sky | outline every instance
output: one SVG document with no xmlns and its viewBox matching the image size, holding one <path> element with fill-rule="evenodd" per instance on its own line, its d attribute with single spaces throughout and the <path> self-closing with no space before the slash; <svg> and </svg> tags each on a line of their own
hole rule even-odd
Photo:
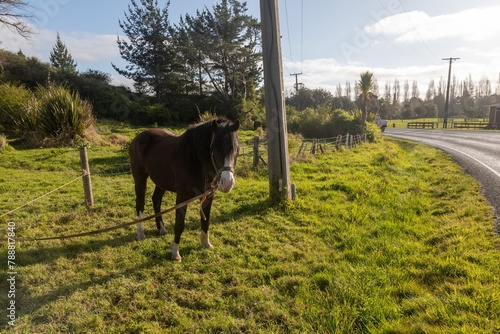
<svg viewBox="0 0 500 334">
<path fill-rule="evenodd" d="M 470 76 L 476 84 L 482 77 L 489 77 L 494 93 L 500 73 L 500 2 L 496 0 L 278 0 L 284 80 L 287 94 L 292 91 L 296 78 L 295 73 L 303 73 L 296 77 L 300 83 L 311 89 L 322 88 L 334 92 L 338 84 L 344 86 L 347 80 L 353 85 L 365 70 L 373 72 L 382 93 L 385 82 L 394 82 L 395 78 L 402 84 L 405 80 L 418 82 L 421 95 L 425 94 L 430 81 L 446 80 L 450 63 L 442 58 L 460 58 L 452 63 L 452 74 L 460 81 Z M 20 50 L 28 56 L 34 56 L 49 63 L 49 55 L 59 31 L 61 39 L 76 62 L 78 71 L 99 70 L 110 74 L 114 84 L 131 86 L 130 81 L 120 75 L 112 68 L 111 63 L 123 68 L 127 63 L 120 57 L 116 41 L 123 33 L 118 22 L 123 19 L 131 0 L 85 0 L 30 0 L 34 35 L 28 41 L 4 28 L 0 28 L 0 48 L 16 52 Z M 198 9 L 211 8 L 218 1 L 212 0 L 170 0 L 169 19 L 171 24 L 177 24 L 180 16 L 187 14 L 194 15 Z M 260 5 L 258 0 L 248 0 L 247 5 L 249 14 L 260 20 Z M 167 0 L 158 0 L 161 7 L 165 6 Z"/>
</svg>

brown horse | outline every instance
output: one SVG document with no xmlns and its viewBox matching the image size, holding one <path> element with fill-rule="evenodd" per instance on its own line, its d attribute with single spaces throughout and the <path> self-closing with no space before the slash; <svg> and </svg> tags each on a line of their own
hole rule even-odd
<svg viewBox="0 0 500 334">
<path fill-rule="evenodd" d="M 234 173 L 239 147 L 237 132 L 240 126 L 239 121 L 231 122 L 222 118 L 190 126 L 182 135 L 176 136 L 168 131 L 157 129 L 147 130 L 137 135 L 130 144 L 130 158 L 131 168 L 135 184 L 137 218 L 141 220 L 144 210 L 147 178 L 150 177 L 156 186 L 152 198 L 155 213 L 160 213 L 163 195 L 167 191 L 176 192 L 176 203 L 178 204 L 203 193 L 209 189 L 216 183 L 221 191 L 228 192 L 233 188 L 235 182 Z M 181 235 L 183 231 L 186 212 L 186 206 L 176 210 L 176 214 L 174 230 L 175 234 L 171 249 L 172 259 L 180 261 L 179 246 Z M 208 234 L 210 213 L 213 198 L 212 194 L 203 202 L 201 217 L 201 244 L 207 248 L 214 248 L 210 243 Z M 161 215 L 155 219 L 160 235 L 167 234 Z M 137 225 L 137 238 L 142 241 L 145 237 L 143 225 L 140 221 Z"/>
</svg>

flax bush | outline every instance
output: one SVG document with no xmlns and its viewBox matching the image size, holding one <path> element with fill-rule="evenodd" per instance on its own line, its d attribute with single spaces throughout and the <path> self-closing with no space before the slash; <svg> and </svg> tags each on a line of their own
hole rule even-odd
<svg viewBox="0 0 500 334">
<path fill-rule="evenodd" d="M 55 144 L 60 145 L 73 144 L 78 141 L 86 140 L 90 133 L 95 123 L 95 119 L 92 112 L 92 106 L 88 101 L 81 99 L 77 92 L 73 92 L 64 86 L 54 85 L 47 87 L 39 87 L 35 93 L 36 98 L 30 106 L 30 114 L 36 115 L 36 137 L 44 143 L 50 145 Z"/>
</svg>

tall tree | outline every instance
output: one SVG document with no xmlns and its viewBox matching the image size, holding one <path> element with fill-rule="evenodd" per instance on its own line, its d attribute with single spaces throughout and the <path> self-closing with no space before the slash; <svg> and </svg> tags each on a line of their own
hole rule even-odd
<svg viewBox="0 0 500 334">
<path fill-rule="evenodd" d="M 391 88 L 391 83 L 388 81 L 386 81 L 385 84 L 384 99 L 388 102 L 386 103 L 390 103 L 392 95 Z"/>
<path fill-rule="evenodd" d="M 50 53 L 50 57 L 49 58 L 52 66 L 55 68 L 67 73 L 75 73 L 77 65 L 69 52 L 66 46 L 61 40 L 59 33 L 57 33 L 57 40 Z"/>
<path fill-rule="evenodd" d="M 357 85 L 359 89 L 360 93 L 360 97 L 362 105 L 362 133 L 364 134 L 365 132 L 367 116 L 367 108 L 368 102 L 375 96 L 372 92 L 374 84 L 373 73 L 367 71 L 360 74 L 360 80 Z"/>
<path fill-rule="evenodd" d="M 497 96 L 500 95 L 500 72 L 499 75 L 496 85 L 496 88 L 495 93 Z"/>
<path fill-rule="evenodd" d="M 432 78 L 431 81 L 429 83 L 428 88 L 426 94 L 426 101 L 432 101 L 436 95 L 435 81 Z"/>
<path fill-rule="evenodd" d="M 340 83 L 338 83 L 337 87 L 336 85 L 335 97 L 340 98 L 342 97 L 342 87 Z"/>
<path fill-rule="evenodd" d="M 201 11 L 197 11 L 195 16 L 185 15 L 175 29 L 176 41 L 190 65 L 201 70 L 203 75 L 210 84 L 217 97 L 227 104 L 231 110 L 241 101 L 247 98 L 256 88 L 261 79 L 261 69 L 259 63 L 262 57 L 259 51 L 260 39 L 260 30 L 258 21 L 251 16 L 246 14 L 247 10 L 246 3 L 235 0 L 223 0 L 219 3 L 215 4 L 211 10 L 206 7 Z"/>
<path fill-rule="evenodd" d="M 410 94 L 409 93 L 410 89 L 408 80 L 405 80 L 404 84 L 403 85 L 403 99 L 405 103 L 409 102 L 410 98 Z"/>
<path fill-rule="evenodd" d="M 350 81 L 347 81 L 346 79 L 345 90 L 345 96 L 349 99 L 353 98 L 352 97 L 352 92 L 351 85 Z"/>
<path fill-rule="evenodd" d="M 131 0 L 124 21 L 119 20 L 119 25 L 128 39 L 116 38 L 121 57 L 129 63 L 124 70 L 113 64 L 113 68 L 120 74 L 134 81 L 134 86 L 137 91 L 145 93 L 153 93 L 159 100 L 165 97 L 170 93 L 175 93 L 181 89 L 178 80 L 182 69 L 169 33 L 168 9 L 170 2 L 168 0 L 164 8 L 159 8 L 157 0 Z"/>
<path fill-rule="evenodd" d="M 395 78 L 393 86 L 393 98 L 392 105 L 396 108 L 399 104 L 401 92 L 401 89 L 399 80 L 396 78 Z"/>
<path fill-rule="evenodd" d="M 10 29 L 16 32 L 20 35 L 28 39 L 32 33 L 26 21 L 26 20 L 31 18 L 32 16 L 26 12 L 26 8 L 29 6 L 28 1 L 22 0 L 0 0 L 0 26 L 5 26 Z"/>
<path fill-rule="evenodd" d="M 415 79 L 412 84 L 412 88 L 411 97 L 414 98 L 419 98 L 420 94 L 419 90 L 418 83 Z"/>
</svg>

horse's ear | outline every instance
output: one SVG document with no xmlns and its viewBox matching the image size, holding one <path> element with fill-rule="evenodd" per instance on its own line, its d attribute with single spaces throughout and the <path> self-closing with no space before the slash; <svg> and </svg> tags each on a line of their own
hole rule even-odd
<svg viewBox="0 0 500 334">
<path fill-rule="evenodd" d="M 235 132 L 239 129 L 240 125 L 240 124 L 239 120 L 237 120 L 232 124 L 231 129 L 231 130 Z"/>
</svg>

